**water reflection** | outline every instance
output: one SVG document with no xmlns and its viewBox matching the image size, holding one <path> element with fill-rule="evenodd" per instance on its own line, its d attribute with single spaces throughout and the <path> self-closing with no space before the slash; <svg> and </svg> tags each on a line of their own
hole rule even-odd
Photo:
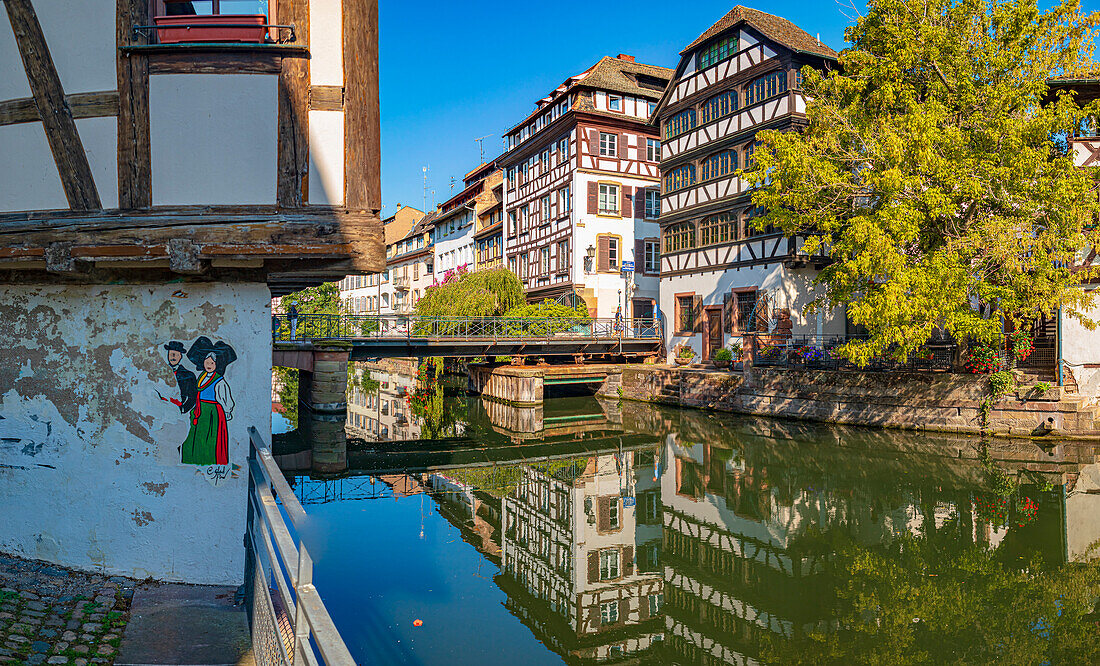
<svg viewBox="0 0 1100 666">
<path fill-rule="evenodd" d="M 426 501 L 462 539 L 439 544 L 431 565 L 447 572 L 470 546 L 495 573 L 478 579 L 477 598 L 501 600 L 508 616 L 485 614 L 478 635 L 512 641 L 519 626 L 565 663 L 618 662 L 697 664 L 802 663 L 1055 663 L 1100 661 L 1096 611 L 1100 576 L 1091 552 L 1100 536 L 1100 472 L 1096 445 L 1063 443 L 1045 450 L 1027 441 L 979 445 L 975 440 L 813 426 L 587 399 L 553 402 L 540 409 L 513 409 L 478 399 L 445 395 L 441 412 L 415 414 L 406 399 L 424 381 L 373 370 L 376 386 L 349 408 L 350 468 L 340 477 L 298 476 L 295 489 L 307 504 L 360 508 L 340 515 L 339 530 L 378 530 L 371 517 L 379 503 L 356 504 L 356 500 Z M 340 585 L 323 590 L 340 626 L 354 625 L 362 599 L 343 598 Z M 471 647 L 452 638 L 442 649 L 453 663 L 494 661 Z M 324 566 L 370 577 L 359 550 L 354 561 L 325 560 Z M 363 663 L 377 661 L 375 640 L 351 646 Z M 418 634 L 409 663 L 431 653 L 432 639 Z M 431 442 L 417 428 L 439 417 L 453 422 L 429 424 Z M 477 603 L 468 595 L 455 602 L 460 609 Z M 334 527 L 329 540 L 348 539 Z M 501 653 L 498 664 L 515 660 Z"/>
</svg>

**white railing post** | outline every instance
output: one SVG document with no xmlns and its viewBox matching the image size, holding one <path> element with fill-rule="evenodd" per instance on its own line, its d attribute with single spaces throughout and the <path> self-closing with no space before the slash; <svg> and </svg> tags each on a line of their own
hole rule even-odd
<svg viewBox="0 0 1100 666">
<path fill-rule="evenodd" d="M 295 643 L 294 656 L 294 666 L 306 666 L 306 652 L 312 648 L 309 644 L 311 629 L 309 619 L 306 614 L 306 605 L 302 600 L 302 591 L 306 585 L 312 586 L 313 562 L 303 543 L 299 539 L 298 546 L 297 583 L 295 590 L 296 608 L 294 626 L 294 639 Z"/>
</svg>

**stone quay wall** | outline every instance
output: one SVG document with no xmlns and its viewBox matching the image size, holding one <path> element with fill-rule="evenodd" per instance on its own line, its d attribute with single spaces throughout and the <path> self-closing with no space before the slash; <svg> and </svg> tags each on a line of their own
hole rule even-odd
<svg viewBox="0 0 1100 666">
<path fill-rule="evenodd" d="M 747 373 L 656 365 L 622 366 L 621 371 L 610 375 L 600 390 L 601 396 L 764 416 L 853 425 L 1013 437 L 1049 437 L 1100 438 L 1099 410 L 1084 398 L 1065 394 L 1058 386 L 1041 393 L 1035 386 L 1022 385 L 1012 394 L 995 401 L 984 426 L 980 406 L 990 395 L 988 376 L 940 373 L 884 373 L 756 368 Z"/>
</svg>

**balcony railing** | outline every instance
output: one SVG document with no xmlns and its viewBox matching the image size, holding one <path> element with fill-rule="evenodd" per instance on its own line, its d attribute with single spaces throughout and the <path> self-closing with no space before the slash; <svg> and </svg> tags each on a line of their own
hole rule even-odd
<svg viewBox="0 0 1100 666">
<path fill-rule="evenodd" d="M 406 291 L 410 288 L 411 282 L 410 278 L 406 277 L 394 277 L 392 281 L 395 290 L 402 291 Z"/>
</svg>

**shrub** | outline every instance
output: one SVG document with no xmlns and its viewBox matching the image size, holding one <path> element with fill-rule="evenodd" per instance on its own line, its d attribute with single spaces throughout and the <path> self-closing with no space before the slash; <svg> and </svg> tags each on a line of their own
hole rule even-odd
<svg viewBox="0 0 1100 666">
<path fill-rule="evenodd" d="M 973 342 L 967 348 L 964 358 L 964 366 L 970 373 L 992 373 L 1002 370 L 1004 366 L 1004 360 L 997 349 L 990 345 L 980 342 Z"/>
<path fill-rule="evenodd" d="M 724 348 L 717 351 L 714 356 L 714 360 L 719 361 L 733 361 L 733 353 L 728 349 Z"/>
<path fill-rule="evenodd" d="M 1051 386 L 1050 382 L 1039 382 L 1034 385 L 1037 396 L 1043 396 L 1050 390 Z"/>
<path fill-rule="evenodd" d="M 989 379 L 990 387 L 994 399 L 998 399 L 1010 393 L 1015 390 L 1017 385 L 1014 375 L 1008 371 L 1001 370 L 992 374 Z"/>
<path fill-rule="evenodd" d="M 677 352 L 677 356 L 682 359 L 691 359 L 696 356 L 696 352 L 690 347 L 685 345 L 680 347 L 679 351 Z"/>
</svg>

